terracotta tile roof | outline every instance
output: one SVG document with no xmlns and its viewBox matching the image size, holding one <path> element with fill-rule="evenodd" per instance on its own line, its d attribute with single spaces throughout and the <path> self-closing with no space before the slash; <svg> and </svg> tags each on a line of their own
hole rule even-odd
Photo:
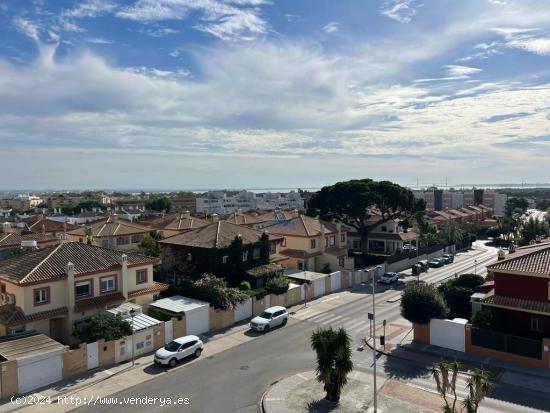
<svg viewBox="0 0 550 413">
<path fill-rule="evenodd" d="M 37 241 L 38 247 L 42 244 L 58 241 L 56 237 L 52 235 L 46 234 L 37 233 L 29 234 L 22 234 L 11 233 L 7 234 L 0 234 L 0 249 L 17 247 L 21 245 L 21 241 Z"/>
<path fill-rule="evenodd" d="M 260 223 L 261 221 L 255 217 L 251 215 L 240 213 L 233 213 L 228 216 L 224 218 L 224 220 L 237 225 L 247 225 Z"/>
<path fill-rule="evenodd" d="M 170 286 L 167 284 L 162 283 L 158 282 L 154 282 L 152 286 L 145 288 L 133 291 L 128 293 L 128 299 L 143 295 L 155 293 L 167 290 Z"/>
<path fill-rule="evenodd" d="M 121 266 L 120 262 L 123 252 L 77 242 L 68 242 L 55 246 L 47 247 L 41 250 L 33 251 L 23 255 L 0 261 L 0 277 L 21 284 L 65 278 L 66 265 L 70 262 L 74 264 L 75 275 L 117 268 Z M 128 258 L 128 265 L 153 264 L 158 263 L 158 259 L 144 256 L 137 253 L 125 252 Z"/>
<path fill-rule="evenodd" d="M 219 221 L 197 229 L 188 231 L 159 241 L 160 244 L 175 245 L 179 245 L 200 248 L 225 248 L 231 245 L 236 236 L 240 235 L 244 244 L 250 244 L 258 242 L 264 232 L 243 226 L 238 225 L 225 221 Z M 279 239 L 280 237 L 269 235 L 270 240 Z"/>
<path fill-rule="evenodd" d="M 117 219 L 117 220 L 108 219 L 107 221 L 95 223 L 90 225 L 81 227 L 78 229 L 68 232 L 69 235 L 85 236 L 88 228 L 91 229 L 92 235 L 94 237 L 121 236 L 125 235 L 142 234 L 147 233 L 153 230 L 152 228 L 143 226 L 127 221 Z"/>
<path fill-rule="evenodd" d="M 76 312 L 81 312 L 93 308 L 104 307 L 110 304 L 121 303 L 127 301 L 121 292 L 115 292 L 115 293 L 96 296 L 86 299 L 77 300 L 75 303 L 74 310 Z"/>
<path fill-rule="evenodd" d="M 49 219 L 43 216 L 37 216 L 26 222 L 26 226 L 28 230 L 36 233 L 49 232 L 61 232 L 74 230 L 79 228 L 78 226 Z"/>
<path fill-rule="evenodd" d="M 292 235 L 309 237 L 321 235 L 323 226 L 325 229 L 325 233 L 337 233 L 337 224 L 325 221 L 322 221 L 317 218 L 313 218 L 305 215 L 300 215 L 300 216 L 289 220 L 276 223 L 265 228 L 268 232 L 284 235 Z M 342 225 L 342 230 L 346 232 L 348 228 Z"/>
<path fill-rule="evenodd" d="M 255 217 L 258 222 L 265 222 L 272 221 L 275 223 L 281 221 L 288 220 L 292 219 L 296 217 L 295 212 L 293 211 L 273 210 L 275 211 L 271 211 L 255 216 Z"/>
<path fill-rule="evenodd" d="M 514 253 L 508 254 L 505 259 L 497 262 L 497 263 L 487 266 L 488 271 L 501 271 L 542 275 L 550 277 L 550 242 L 540 244 L 536 244 L 516 249 Z"/>
<path fill-rule="evenodd" d="M 189 230 L 203 227 L 210 224 L 208 221 L 198 218 L 189 216 L 188 217 L 181 215 L 176 217 L 172 217 L 167 223 L 165 219 L 165 225 L 160 227 L 162 229 L 183 231 L 184 230 Z"/>
<path fill-rule="evenodd" d="M 550 302 L 546 301 L 545 302 L 541 301 L 529 300 L 517 298 L 494 295 L 490 295 L 481 300 L 482 304 L 488 306 L 512 309 L 520 311 L 539 314 L 550 315 Z"/>
<path fill-rule="evenodd" d="M 461 217 L 467 217 L 471 216 L 471 213 L 466 213 L 458 209 L 450 209 L 446 211 L 446 212 L 452 215 L 455 215 Z"/>
<path fill-rule="evenodd" d="M 42 312 L 25 315 L 21 308 L 14 305 L 4 305 L 0 307 L 0 324 L 8 325 L 8 326 L 12 325 L 23 324 L 44 319 L 54 318 L 55 317 L 64 316 L 68 314 L 68 307 L 63 307 Z"/>
</svg>

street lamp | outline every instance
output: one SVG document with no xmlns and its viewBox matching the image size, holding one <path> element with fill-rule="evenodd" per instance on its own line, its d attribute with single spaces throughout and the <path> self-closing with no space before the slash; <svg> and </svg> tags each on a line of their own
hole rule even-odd
<svg viewBox="0 0 550 413">
<path fill-rule="evenodd" d="M 477 275 L 477 259 L 475 259 L 474 264 L 474 274 Z"/>
<path fill-rule="evenodd" d="M 373 344 L 372 348 L 373 352 L 373 384 L 374 382 L 373 390 L 373 394 L 374 408 L 373 412 L 376 413 L 377 411 L 377 395 L 376 372 L 376 326 L 375 319 L 376 321 L 375 314 L 375 278 L 378 274 L 378 270 L 382 267 L 379 265 L 375 267 L 372 278 L 372 307 L 373 305 L 372 322 L 373 326 L 372 331 L 372 336 Z"/>
<path fill-rule="evenodd" d="M 134 331 L 134 318 L 136 314 L 136 311 L 133 307 L 129 312 L 132 321 L 131 325 L 132 329 L 132 366 L 136 365 L 135 364 L 135 354 Z"/>
</svg>

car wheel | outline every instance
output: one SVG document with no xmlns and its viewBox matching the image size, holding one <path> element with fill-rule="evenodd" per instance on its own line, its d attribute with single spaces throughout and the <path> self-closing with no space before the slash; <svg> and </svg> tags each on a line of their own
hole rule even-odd
<svg viewBox="0 0 550 413">
<path fill-rule="evenodd" d="M 195 352 L 194 354 L 196 358 L 200 357 L 201 353 L 202 353 L 202 349 L 198 348 Z"/>
<path fill-rule="evenodd" d="M 265 333 L 269 332 L 270 326 L 268 325 L 267 324 L 264 328 L 263 332 Z"/>
<path fill-rule="evenodd" d="M 177 363 L 177 359 L 176 358 L 172 358 L 169 362 L 169 366 L 171 367 L 175 367 Z"/>
<path fill-rule="evenodd" d="M 288 320 L 285 318 L 284 320 L 283 318 L 282 325 L 283 326 L 285 326 L 286 325 Z"/>
</svg>

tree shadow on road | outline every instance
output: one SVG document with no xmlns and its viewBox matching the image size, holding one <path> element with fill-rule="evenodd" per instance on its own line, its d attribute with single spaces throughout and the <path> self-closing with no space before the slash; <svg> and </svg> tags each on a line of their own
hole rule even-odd
<svg viewBox="0 0 550 413">
<path fill-rule="evenodd" d="M 322 400 L 317 400 L 309 402 L 306 407 L 308 413 L 329 413 L 337 410 L 339 405 L 337 403 L 331 402 L 325 399 L 320 399 Z"/>
<path fill-rule="evenodd" d="M 422 377 L 428 374 L 431 364 L 419 358 L 419 359 L 413 361 L 400 356 L 401 354 L 405 354 L 406 351 L 399 348 L 396 348 L 387 356 L 382 364 L 382 366 L 385 372 L 390 378 L 397 379 L 410 379 Z"/>
</svg>

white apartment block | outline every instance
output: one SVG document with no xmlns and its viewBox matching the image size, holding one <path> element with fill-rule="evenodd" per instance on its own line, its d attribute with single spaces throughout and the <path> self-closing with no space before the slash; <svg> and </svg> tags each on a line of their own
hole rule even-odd
<svg viewBox="0 0 550 413">
<path fill-rule="evenodd" d="M 495 215 L 500 215 L 504 213 L 505 206 L 507 199 L 507 195 L 490 190 L 448 190 L 432 189 L 423 191 L 413 191 L 414 195 L 418 198 L 424 199 L 426 203 L 426 208 L 430 210 L 442 210 L 458 208 L 469 206 L 482 204 L 494 210 Z"/>
<path fill-rule="evenodd" d="M 235 195 L 229 195 L 222 191 L 210 191 L 204 196 L 196 198 L 196 209 L 197 213 L 205 213 L 228 214 L 240 210 L 244 212 L 256 209 L 264 209 L 268 210 L 277 209 L 302 209 L 304 206 L 304 201 L 297 192 L 293 191 L 286 193 L 266 193 L 256 194 L 252 192 L 242 191 Z"/>
</svg>

